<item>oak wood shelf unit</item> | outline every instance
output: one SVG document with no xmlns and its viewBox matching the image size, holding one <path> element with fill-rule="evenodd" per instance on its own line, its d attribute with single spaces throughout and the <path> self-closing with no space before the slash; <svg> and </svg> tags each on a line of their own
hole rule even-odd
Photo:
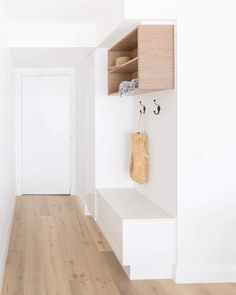
<svg viewBox="0 0 236 295">
<path fill-rule="evenodd" d="M 122 65 L 109 70 L 108 71 L 108 95 L 118 95 L 119 85 L 122 81 L 129 81 L 135 78 L 138 79 L 139 86 L 134 90 L 132 94 L 138 94 L 147 92 L 151 92 L 159 90 L 172 89 L 174 88 L 174 25 L 140 25 L 115 45 L 108 51 L 108 68 L 114 66 L 117 57 L 128 56 L 132 59 Z"/>
</svg>

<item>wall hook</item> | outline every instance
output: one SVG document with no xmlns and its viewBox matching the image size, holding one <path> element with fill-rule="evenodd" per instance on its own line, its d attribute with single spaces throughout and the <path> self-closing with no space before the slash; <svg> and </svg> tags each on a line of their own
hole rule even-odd
<svg viewBox="0 0 236 295">
<path fill-rule="evenodd" d="M 153 100 L 153 101 L 157 108 L 158 109 L 153 111 L 155 115 L 158 115 L 160 112 L 161 108 L 159 104 L 157 104 L 156 100 Z"/>
<path fill-rule="evenodd" d="M 139 103 L 141 105 L 143 109 L 141 111 L 140 109 L 140 114 L 145 114 L 146 110 L 146 106 L 143 105 L 141 99 Z"/>
</svg>

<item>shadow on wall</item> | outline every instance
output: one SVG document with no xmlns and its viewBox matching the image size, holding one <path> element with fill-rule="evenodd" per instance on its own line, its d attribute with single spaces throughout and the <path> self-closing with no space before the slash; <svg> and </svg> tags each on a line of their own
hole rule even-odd
<svg viewBox="0 0 236 295">
<path fill-rule="evenodd" d="M 167 91 L 161 91 L 142 95 L 134 99 L 134 104 L 133 127 L 135 132 L 138 128 L 139 114 L 140 107 L 139 103 L 140 99 L 146 107 L 146 111 L 144 119 L 144 131 L 148 134 L 149 150 L 149 179 L 147 183 L 143 185 L 135 184 L 135 188 L 141 193 L 173 216 L 176 216 L 177 204 L 177 97 L 176 90 L 169 90 Z M 160 114 L 156 115 L 153 113 L 158 109 L 153 101 L 155 99 L 161 108 Z"/>
</svg>

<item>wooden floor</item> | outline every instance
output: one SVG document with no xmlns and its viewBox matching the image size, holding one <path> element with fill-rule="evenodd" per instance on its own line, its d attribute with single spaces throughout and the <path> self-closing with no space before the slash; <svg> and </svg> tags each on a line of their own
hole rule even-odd
<svg viewBox="0 0 236 295">
<path fill-rule="evenodd" d="M 176 285 L 173 281 L 169 280 L 129 281 L 119 263 L 91 218 L 83 216 L 74 198 L 66 196 L 24 196 L 17 199 L 14 222 L 7 263 L 2 295 L 109 295 L 202 295 L 225 295 L 236 294 L 236 284 L 210 284 Z"/>
</svg>

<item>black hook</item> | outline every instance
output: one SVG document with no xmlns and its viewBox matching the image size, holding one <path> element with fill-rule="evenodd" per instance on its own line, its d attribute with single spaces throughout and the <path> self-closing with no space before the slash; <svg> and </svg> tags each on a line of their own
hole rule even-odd
<svg viewBox="0 0 236 295">
<path fill-rule="evenodd" d="M 142 103 L 142 101 L 139 102 L 143 109 L 144 110 L 140 110 L 140 114 L 145 114 L 146 110 L 146 105 L 145 107 Z"/>
<path fill-rule="evenodd" d="M 157 104 L 156 100 L 153 100 L 153 101 L 157 107 L 157 108 L 158 109 L 153 111 L 155 115 L 158 115 L 160 113 L 161 107 Z"/>
</svg>

